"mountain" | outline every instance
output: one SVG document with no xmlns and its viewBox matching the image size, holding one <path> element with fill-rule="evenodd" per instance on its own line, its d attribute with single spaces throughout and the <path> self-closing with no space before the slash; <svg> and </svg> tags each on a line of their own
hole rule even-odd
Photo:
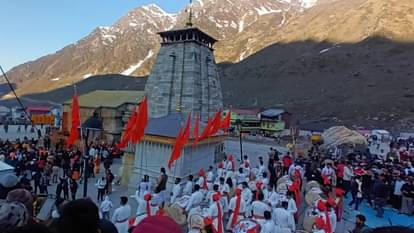
<svg viewBox="0 0 414 233">
<path fill-rule="evenodd" d="M 18 93 L 22 94 L 42 92 L 71 84 L 97 74 L 117 73 L 125 75 L 143 76 L 149 73 L 159 47 L 159 38 L 157 32 L 183 27 L 188 20 L 187 8 L 176 14 L 168 14 L 155 4 L 150 4 L 130 11 L 111 26 L 104 26 L 98 27 L 86 37 L 54 53 L 13 68 L 7 73 L 12 82 L 16 83 Z M 258 33 L 271 25 L 282 26 L 292 16 L 315 4 L 317 0 L 197 0 L 192 7 L 194 24 L 221 41 L 216 46 L 217 62 L 236 62 L 247 56 L 247 52 L 240 49 L 229 52 L 227 48 L 231 47 L 231 42 L 240 36 L 246 34 Z"/>
<path fill-rule="evenodd" d="M 278 106 L 286 108 L 301 120 L 326 120 L 336 124 L 379 126 L 389 127 L 397 125 L 403 128 L 414 124 L 414 112 L 412 108 L 414 80 L 413 74 L 414 62 L 414 4 L 409 0 L 195 0 L 192 7 L 194 24 L 219 40 L 215 47 L 216 60 L 220 63 L 224 99 L 227 106 Z M 71 84 L 87 78 L 96 79 L 90 75 L 111 73 L 138 76 L 145 76 L 150 70 L 159 47 L 159 39 L 156 32 L 181 27 L 189 20 L 186 8 L 176 14 L 168 14 L 154 4 L 134 9 L 109 27 L 98 27 L 90 35 L 55 53 L 13 68 L 8 73 L 19 94 L 42 92 Z"/>
</svg>

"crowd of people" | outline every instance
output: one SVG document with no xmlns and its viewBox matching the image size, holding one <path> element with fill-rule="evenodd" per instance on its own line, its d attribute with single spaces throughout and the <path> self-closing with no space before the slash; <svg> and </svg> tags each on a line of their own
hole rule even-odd
<svg viewBox="0 0 414 233">
<path fill-rule="evenodd" d="M 246 154 L 240 161 L 231 155 L 227 155 L 219 162 L 188 176 L 185 181 L 177 177 L 172 183 L 165 168 L 160 168 L 159 176 L 154 179 L 145 174 L 139 183 L 135 194 L 131 196 L 121 196 L 119 203 L 114 204 L 110 197 L 114 176 L 111 170 L 111 148 L 103 143 L 93 143 L 87 147 L 88 158 L 83 158 L 80 150 L 67 149 L 62 140 L 52 146 L 50 138 L 46 135 L 37 139 L 16 140 L 16 142 L 0 141 L 0 159 L 15 167 L 15 174 L 9 174 L 0 178 L 0 232 L 49 232 L 56 233 L 77 232 L 81 233 L 97 232 L 140 233 L 140 226 L 150 217 L 168 216 L 181 226 L 181 232 L 196 233 L 252 232 L 261 233 L 289 233 L 304 229 L 309 232 L 322 233 L 336 233 L 339 225 L 343 220 L 344 206 L 348 205 L 356 211 L 360 209 L 361 204 L 365 201 L 375 209 L 379 218 L 384 217 L 384 207 L 388 204 L 402 214 L 413 215 L 414 177 L 413 157 L 407 150 L 413 140 L 401 141 L 390 144 L 391 152 L 385 161 L 381 161 L 365 152 L 353 153 L 344 158 L 333 158 L 319 151 L 317 147 L 310 150 L 308 155 L 286 153 L 282 154 L 271 147 L 269 154 L 256 158 L 250 158 Z M 56 201 L 50 219 L 39 224 L 36 215 L 38 211 L 37 203 L 39 196 L 51 194 L 50 188 L 53 183 L 56 187 L 54 197 Z M 90 199 L 80 199 L 77 191 L 85 176 L 96 178 L 97 197 L 95 202 Z M 353 233 L 366 233 L 376 231 L 366 225 L 366 216 L 355 211 L 355 227 L 341 231 L 348 230 Z M 136 213 L 132 213 L 131 199 L 137 203 Z M 115 204 L 120 206 L 114 210 Z"/>
</svg>

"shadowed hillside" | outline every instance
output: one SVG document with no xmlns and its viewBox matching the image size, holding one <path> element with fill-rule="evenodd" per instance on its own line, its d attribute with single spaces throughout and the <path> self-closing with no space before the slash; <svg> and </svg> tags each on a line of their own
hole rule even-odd
<svg viewBox="0 0 414 233">
<path fill-rule="evenodd" d="M 297 42 L 285 44 L 276 44 L 266 48 L 242 62 L 230 66 L 222 71 L 222 84 L 225 103 L 235 106 L 282 106 L 295 114 L 299 120 L 311 120 L 326 119 L 338 124 L 379 127 L 383 126 L 387 127 L 398 126 L 406 128 L 414 124 L 414 43 L 400 43 L 377 37 L 373 37 L 356 44 L 344 44 L 316 43 L 311 41 Z"/>
</svg>

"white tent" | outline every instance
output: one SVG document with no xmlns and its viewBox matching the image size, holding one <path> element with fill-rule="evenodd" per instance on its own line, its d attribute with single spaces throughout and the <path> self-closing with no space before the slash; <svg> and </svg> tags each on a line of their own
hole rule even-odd
<svg viewBox="0 0 414 233">
<path fill-rule="evenodd" d="M 0 177 L 2 177 L 6 174 L 15 172 L 14 171 L 14 167 L 9 165 L 8 164 L 1 161 L 0 162 Z"/>
<path fill-rule="evenodd" d="M 332 148 L 337 147 L 343 145 L 362 146 L 366 146 L 368 143 L 367 144 L 367 139 L 361 134 L 356 131 L 352 130 L 349 129 L 343 126 L 334 126 L 336 127 L 332 127 L 327 130 L 323 132 L 322 137 L 324 142 L 323 146 L 326 148 Z"/>
</svg>

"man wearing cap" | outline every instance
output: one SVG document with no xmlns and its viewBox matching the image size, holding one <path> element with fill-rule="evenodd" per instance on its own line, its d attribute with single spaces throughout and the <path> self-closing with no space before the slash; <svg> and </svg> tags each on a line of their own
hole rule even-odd
<svg viewBox="0 0 414 233">
<path fill-rule="evenodd" d="M 124 196 L 120 197 L 120 205 L 122 205 L 115 210 L 111 220 L 114 224 L 118 231 L 118 233 L 128 233 L 128 221 L 131 214 L 131 208 L 129 204 L 127 204 L 128 202 L 128 198 Z"/>
<path fill-rule="evenodd" d="M 18 188 L 18 179 L 16 175 L 10 173 L 3 176 L 0 181 L 0 199 L 5 199 L 7 196 L 8 192 Z"/>
<path fill-rule="evenodd" d="M 240 189 L 236 189 L 235 194 L 236 192 L 236 197 L 231 198 L 229 205 L 230 217 L 228 223 L 226 227 L 226 230 L 231 231 L 238 221 L 244 218 L 244 214 L 246 210 L 247 205 L 243 199 L 241 195 L 242 194 L 242 190 Z"/>
</svg>

